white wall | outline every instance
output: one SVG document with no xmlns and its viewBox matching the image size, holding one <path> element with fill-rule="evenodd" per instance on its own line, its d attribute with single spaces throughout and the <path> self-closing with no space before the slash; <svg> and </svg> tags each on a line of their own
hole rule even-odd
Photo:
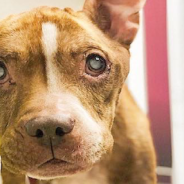
<svg viewBox="0 0 184 184">
<path fill-rule="evenodd" d="M 138 104 L 144 112 L 148 113 L 147 98 L 147 91 L 146 78 L 147 80 L 146 73 L 146 67 L 145 62 L 146 64 L 145 45 L 145 38 L 144 23 L 143 14 L 141 11 L 140 22 L 140 28 L 137 36 L 131 47 L 131 53 L 130 72 L 128 78 L 128 82 L 129 88 Z"/>
<path fill-rule="evenodd" d="M 184 184 L 184 19 L 183 21 L 184 15 L 184 0 L 168 0 L 168 37 L 169 45 L 168 43 L 169 55 L 169 74 L 170 78 L 171 106 L 172 130 L 173 150 L 173 184 Z"/>
<path fill-rule="evenodd" d="M 9 15 L 12 14 L 14 14 L 30 10 L 33 8 L 40 6 L 54 6 L 62 8 L 69 7 L 74 8 L 72 9 L 78 10 L 82 9 L 82 6 L 84 2 L 84 0 L 0 0 L 0 19 L 4 18 Z"/>
</svg>

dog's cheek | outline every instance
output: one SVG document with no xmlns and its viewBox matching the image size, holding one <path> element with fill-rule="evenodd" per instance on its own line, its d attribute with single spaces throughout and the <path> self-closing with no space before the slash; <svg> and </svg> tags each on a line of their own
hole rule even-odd
<svg viewBox="0 0 184 184">
<path fill-rule="evenodd" d="M 22 167 L 22 171 L 23 170 L 25 166 L 24 165 L 24 159 L 22 158 L 24 153 L 22 149 L 22 139 L 18 139 L 18 138 L 15 134 L 13 130 L 13 128 L 8 128 L 2 138 L 1 153 L 1 155 L 4 168 L 5 167 L 9 170 L 14 173 L 19 172 L 21 171 L 18 168 Z"/>
<path fill-rule="evenodd" d="M 78 144 L 78 148 L 77 150 L 71 153 L 71 158 L 76 161 L 76 163 L 86 170 L 90 169 L 92 166 L 100 161 L 105 157 L 111 153 L 113 146 L 113 138 L 110 131 L 108 130 L 104 130 L 99 134 L 92 131 L 87 131 L 82 135 L 75 135 L 78 137 L 74 140 L 82 140 L 78 142 L 75 143 Z"/>
<path fill-rule="evenodd" d="M 26 137 L 21 128 L 19 127 L 12 126 L 12 127 L 8 129 L 5 133 L 2 138 L 1 153 L 2 160 L 4 167 L 5 167 L 9 170 L 14 173 L 20 173 L 24 174 L 28 171 L 35 168 L 36 167 L 41 163 L 47 161 L 49 157 L 50 159 L 50 151 L 46 148 L 39 145 L 33 140 Z"/>
<path fill-rule="evenodd" d="M 12 89 L 11 89 L 7 91 L 1 90 L 0 88 L 0 136 L 4 136 L 3 135 L 6 129 L 10 123 L 10 119 L 13 117 L 14 109 L 15 111 L 17 92 L 15 88 L 14 88 Z"/>
<path fill-rule="evenodd" d="M 111 152 L 113 145 L 113 138 L 111 133 L 111 129 L 113 122 L 114 119 L 116 102 L 112 100 L 109 102 L 104 104 L 104 103 L 95 104 L 93 100 L 89 105 L 84 102 L 80 105 L 82 109 L 78 109 L 78 111 L 76 111 L 78 115 L 78 119 L 81 123 L 82 124 L 78 127 L 80 128 L 80 132 L 84 132 L 83 139 L 87 149 L 85 149 L 85 146 L 84 146 L 83 150 L 92 154 L 91 158 L 96 156 L 97 157 L 93 159 L 95 163 L 95 159 L 98 160 L 106 154 Z M 117 90 L 111 93 L 113 93 L 113 98 L 117 98 L 118 94 Z M 90 158 L 90 156 L 87 157 Z M 93 106 L 91 105 L 94 104 Z"/>
<path fill-rule="evenodd" d="M 94 119 L 91 115 L 90 117 L 90 113 L 86 113 L 86 115 L 85 117 L 84 114 L 85 114 L 83 111 L 83 116 L 79 116 L 78 119 L 80 119 L 81 125 L 80 124 L 78 128 L 80 131 L 78 132 L 78 136 L 81 136 L 81 132 L 82 134 L 81 140 L 82 139 L 83 140 L 83 144 L 81 144 L 81 155 L 83 160 L 84 158 L 86 162 L 89 163 L 94 164 L 102 159 L 103 156 L 110 152 L 111 152 L 113 145 L 113 138 L 110 131 L 109 127 L 106 124 L 105 126 L 105 122 L 100 122 L 99 119 Z M 82 111 L 80 109 L 80 114 Z"/>
</svg>

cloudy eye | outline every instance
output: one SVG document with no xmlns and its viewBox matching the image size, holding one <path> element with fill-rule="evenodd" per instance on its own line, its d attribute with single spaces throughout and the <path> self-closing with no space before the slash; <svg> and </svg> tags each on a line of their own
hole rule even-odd
<svg viewBox="0 0 184 184">
<path fill-rule="evenodd" d="M 0 80 L 4 80 L 6 78 L 7 72 L 5 65 L 1 62 L 0 63 Z"/>
<path fill-rule="evenodd" d="M 102 57 L 96 54 L 92 54 L 88 56 L 86 60 L 86 73 L 93 76 L 97 76 L 103 73 L 105 70 L 107 66 L 106 60 Z"/>
<path fill-rule="evenodd" d="M 6 83 L 9 79 L 9 75 L 7 69 L 5 65 L 1 60 L 0 63 L 0 84 L 2 84 Z"/>
</svg>

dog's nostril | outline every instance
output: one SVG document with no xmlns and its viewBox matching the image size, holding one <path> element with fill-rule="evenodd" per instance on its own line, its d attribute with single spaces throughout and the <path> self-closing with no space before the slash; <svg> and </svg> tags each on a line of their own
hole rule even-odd
<svg viewBox="0 0 184 184">
<path fill-rule="evenodd" d="M 56 135 L 61 136 L 63 136 L 65 133 L 61 127 L 57 127 L 56 130 Z"/>
<path fill-rule="evenodd" d="M 42 138 L 43 136 L 44 135 L 42 130 L 38 129 L 36 132 L 36 137 L 38 138 Z"/>
</svg>

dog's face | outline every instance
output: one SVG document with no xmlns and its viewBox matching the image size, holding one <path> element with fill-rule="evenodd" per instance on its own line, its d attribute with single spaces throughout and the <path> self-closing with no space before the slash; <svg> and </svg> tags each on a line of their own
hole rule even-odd
<svg viewBox="0 0 184 184">
<path fill-rule="evenodd" d="M 124 19 L 117 19 L 115 10 L 110 8 L 116 6 L 113 1 L 102 2 L 90 0 L 86 2 L 83 12 L 74 12 L 69 9 L 62 10 L 55 8 L 50 8 L 44 7 L 36 9 L 30 12 L 10 17 L 0 22 L 0 119 L 1 141 L 1 154 L 3 162 L 3 166 L 12 172 L 25 174 L 34 178 L 48 179 L 70 175 L 90 169 L 97 162 L 107 153 L 111 151 L 113 144 L 113 139 L 111 133 L 111 129 L 114 117 L 117 100 L 123 83 L 128 75 L 129 67 L 129 53 L 128 48 L 136 33 L 138 22 L 138 14 L 135 14 L 142 5 L 142 1 L 134 0 L 130 3 L 118 1 L 116 3 L 120 3 L 124 6 L 131 6 L 133 11 L 127 17 L 127 21 Z M 116 30 L 116 23 L 123 20 L 123 25 L 119 31 Z M 103 12 L 108 16 L 105 19 Z"/>
</svg>

